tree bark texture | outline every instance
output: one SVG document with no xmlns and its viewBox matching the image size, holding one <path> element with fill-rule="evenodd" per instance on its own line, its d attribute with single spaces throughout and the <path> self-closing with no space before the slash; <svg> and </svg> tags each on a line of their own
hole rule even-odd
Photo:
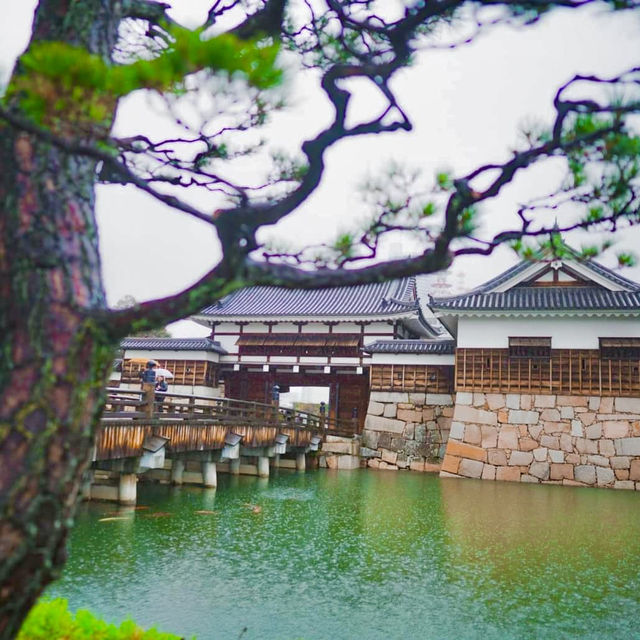
<svg viewBox="0 0 640 640">
<path fill-rule="evenodd" d="M 5 125 L 0 125 L 0 329 L 2 337 L 0 364 L 0 638 L 14 638 L 26 614 L 46 585 L 59 574 L 65 559 L 65 544 L 82 475 L 87 465 L 95 427 L 102 405 L 102 394 L 113 356 L 113 337 L 93 318 L 106 306 L 102 282 L 94 204 L 95 161 L 65 153 L 38 138 Z M 90 52 L 108 56 L 116 36 L 118 3 L 111 0 L 42 0 L 36 11 L 32 40 L 59 40 L 86 47 Z"/>
</svg>

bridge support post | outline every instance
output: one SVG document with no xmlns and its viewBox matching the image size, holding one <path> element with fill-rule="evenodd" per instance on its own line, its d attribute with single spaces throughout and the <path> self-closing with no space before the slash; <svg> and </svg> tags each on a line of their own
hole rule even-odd
<svg viewBox="0 0 640 640">
<path fill-rule="evenodd" d="M 232 475 L 239 475 L 240 471 L 240 459 L 239 457 L 234 459 L 230 459 L 229 464 L 229 473 Z"/>
<path fill-rule="evenodd" d="M 259 477 L 265 478 L 269 478 L 269 458 L 265 456 L 257 456 L 257 473 Z"/>
<path fill-rule="evenodd" d="M 203 484 L 204 487 L 208 487 L 213 488 L 217 487 L 217 473 L 216 462 L 204 461 L 201 465 Z"/>
<path fill-rule="evenodd" d="M 300 452 L 296 453 L 296 470 L 300 471 L 304 471 L 306 468 L 306 457 L 304 452 Z"/>
<path fill-rule="evenodd" d="M 118 503 L 126 505 L 133 505 L 136 503 L 137 495 L 137 475 L 134 473 L 120 473 L 119 477 L 118 498 Z"/>
<path fill-rule="evenodd" d="M 171 478 L 171 484 L 176 485 L 183 485 L 183 475 L 185 467 L 185 463 L 183 459 L 177 457 L 172 459 Z"/>
</svg>

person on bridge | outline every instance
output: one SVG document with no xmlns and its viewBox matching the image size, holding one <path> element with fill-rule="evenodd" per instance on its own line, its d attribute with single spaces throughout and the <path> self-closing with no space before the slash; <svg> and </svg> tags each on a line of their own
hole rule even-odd
<svg viewBox="0 0 640 640">
<path fill-rule="evenodd" d="M 157 365 L 156 361 L 150 360 L 147 363 L 146 368 L 140 373 L 140 377 L 144 388 L 144 384 L 155 384 L 156 380 L 156 375 L 155 368 Z"/>
</svg>

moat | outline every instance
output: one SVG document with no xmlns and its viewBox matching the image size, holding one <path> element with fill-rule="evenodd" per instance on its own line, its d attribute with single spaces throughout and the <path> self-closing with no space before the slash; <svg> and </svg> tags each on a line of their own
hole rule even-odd
<svg viewBox="0 0 640 640">
<path fill-rule="evenodd" d="M 279 472 L 268 480 L 221 475 L 218 490 L 139 484 L 137 510 L 120 509 L 104 502 L 81 504 L 63 578 L 48 590 L 48 595 L 68 598 L 72 609 L 87 607 L 111 622 L 131 616 L 140 624 L 204 640 L 250 639 L 307 640 L 446 638 L 629 638 L 637 636 L 637 612 L 640 599 L 640 496 L 631 492 L 448 479 L 420 473 L 372 471 L 335 472 L 319 470 L 303 473 Z"/>
</svg>

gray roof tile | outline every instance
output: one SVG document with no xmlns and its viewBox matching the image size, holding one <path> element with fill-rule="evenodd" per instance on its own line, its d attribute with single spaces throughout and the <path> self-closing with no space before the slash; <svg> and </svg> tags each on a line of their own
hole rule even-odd
<svg viewBox="0 0 640 640">
<path fill-rule="evenodd" d="M 419 310 L 415 292 L 415 279 L 411 277 L 388 282 L 320 289 L 292 289 L 264 286 L 249 287 L 237 291 L 224 298 L 217 304 L 205 308 L 197 315 L 223 319 L 227 317 L 280 317 L 284 318 L 318 316 L 339 316 L 348 317 L 405 315 Z"/>
<path fill-rule="evenodd" d="M 157 350 L 176 350 L 199 351 L 211 351 L 223 354 L 227 353 L 218 342 L 205 337 L 201 338 L 166 338 L 144 337 L 127 337 L 121 343 L 121 348 L 126 349 Z"/>
<path fill-rule="evenodd" d="M 420 354 L 424 353 L 435 354 L 454 354 L 455 342 L 452 340 L 410 340 L 398 339 L 396 340 L 380 340 L 366 346 L 363 350 L 369 353 L 405 353 Z"/>
</svg>

